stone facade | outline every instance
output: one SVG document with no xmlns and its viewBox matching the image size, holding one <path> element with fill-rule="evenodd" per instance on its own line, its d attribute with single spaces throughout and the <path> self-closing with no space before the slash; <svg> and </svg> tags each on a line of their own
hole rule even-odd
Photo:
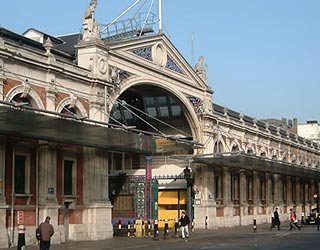
<svg viewBox="0 0 320 250">
<path fill-rule="evenodd" d="M 295 208 L 298 214 L 309 212 L 314 203 L 312 194 L 319 191 L 320 148 L 318 144 L 313 143 L 287 131 L 212 103 L 213 92 L 207 82 L 207 66 L 203 66 L 203 56 L 196 69 L 189 65 L 166 36 L 162 33 L 110 42 L 100 39 L 94 18 L 95 1 L 91 1 L 91 14 L 84 18 L 84 35 L 76 45 L 75 55 L 63 53 L 58 46 L 61 39 L 37 32 L 43 38 L 41 43 L 0 28 L 0 93 L 1 105 L 8 104 L 22 111 L 18 104 L 24 102 L 36 109 L 76 116 L 78 123 L 86 119 L 90 124 L 95 122 L 105 125 L 112 120 L 112 111 L 119 100 L 127 93 L 139 92 L 142 96 L 159 91 L 174 97 L 183 112 L 184 123 L 180 121 L 178 128 L 191 135 L 192 140 L 186 140 L 175 134 L 172 127 L 163 133 L 156 133 L 156 137 L 176 140 L 175 148 L 165 151 L 171 144 L 163 144 L 164 152 L 156 152 L 152 159 L 152 177 L 181 175 L 186 165 L 190 166 L 194 180 L 192 188 L 195 194 L 193 201 L 196 228 L 213 227 L 227 227 L 251 224 L 255 217 L 258 223 L 269 222 L 271 213 L 275 206 L 279 207 L 281 219 L 286 220 L 291 207 Z M 134 168 L 132 159 L 128 162 L 126 156 L 133 153 L 125 149 L 120 152 L 70 143 L 66 141 L 53 142 L 42 138 L 28 138 L 3 133 L 0 142 L 0 219 L 0 248 L 17 243 L 16 211 L 25 211 L 26 244 L 35 244 L 35 228 L 47 215 L 51 216 L 55 232 L 52 243 L 60 243 L 69 240 L 98 240 L 112 237 L 112 207 L 109 197 L 109 176 L 124 172 L 130 176 L 144 176 L 146 166 L 144 162 Z M 22 160 L 28 177 L 21 193 L 15 192 L 15 161 Z M 186 182 L 173 179 L 159 181 L 159 189 L 186 189 Z M 113 156 L 121 153 L 120 168 L 115 167 L 116 160 Z M 284 164 L 287 172 L 278 172 L 275 167 Z M 191 148 L 178 147 L 180 142 L 188 144 Z M 239 157 L 237 165 L 232 160 L 232 156 Z M 69 183 L 64 181 L 70 175 Z M 226 161 L 219 160 L 226 156 Z"/>
</svg>

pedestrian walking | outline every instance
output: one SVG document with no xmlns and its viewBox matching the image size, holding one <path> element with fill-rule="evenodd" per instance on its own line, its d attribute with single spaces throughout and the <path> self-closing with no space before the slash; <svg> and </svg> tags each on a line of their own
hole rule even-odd
<svg viewBox="0 0 320 250">
<path fill-rule="evenodd" d="M 179 219 L 182 235 L 182 239 L 188 239 L 189 237 L 189 230 L 190 218 L 186 215 L 184 211 L 182 211 L 182 214 L 180 219 Z"/>
<path fill-rule="evenodd" d="M 271 229 L 272 229 L 277 226 L 277 229 L 280 230 L 280 223 L 281 225 L 278 211 L 278 208 L 276 207 L 272 214 L 272 222 Z"/>
<path fill-rule="evenodd" d="M 50 223 L 50 218 L 48 215 L 45 219 L 45 221 L 40 224 L 37 230 L 40 234 L 39 239 L 40 237 L 40 250 L 48 250 L 50 249 L 51 241 L 51 237 L 52 237 L 54 233 L 54 229 L 52 225 Z"/>
<path fill-rule="evenodd" d="M 298 222 L 295 210 L 294 209 L 290 209 L 290 230 L 294 229 L 292 228 L 297 228 L 299 231 L 301 228 L 298 224 Z"/>
</svg>

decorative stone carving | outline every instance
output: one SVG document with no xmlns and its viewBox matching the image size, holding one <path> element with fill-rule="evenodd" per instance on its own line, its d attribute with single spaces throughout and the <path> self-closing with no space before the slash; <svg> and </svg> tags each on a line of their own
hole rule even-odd
<svg viewBox="0 0 320 250">
<path fill-rule="evenodd" d="M 208 68 L 207 64 L 203 65 L 204 59 L 204 57 L 202 56 L 200 56 L 197 63 L 194 68 L 196 73 L 207 83 L 207 74 Z"/>
<path fill-rule="evenodd" d="M 23 90 L 21 94 L 22 99 L 23 98 L 27 97 L 30 91 L 31 91 L 31 87 L 28 82 L 28 79 L 27 79 L 22 83 L 23 89 Z"/>
<path fill-rule="evenodd" d="M 104 57 L 99 57 L 98 62 L 98 67 L 99 71 L 102 75 L 106 74 L 107 70 L 107 65 L 106 58 Z"/>
<path fill-rule="evenodd" d="M 50 38 L 47 38 L 47 39 L 44 44 L 44 47 L 46 51 L 46 55 L 50 55 L 51 53 L 52 47 L 53 49 L 53 44 Z"/>
<path fill-rule="evenodd" d="M 3 75 L 4 77 L 4 60 L 0 58 L 0 79 Z"/>
<path fill-rule="evenodd" d="M 116 85 L 118 88 L 119 86 L 121 81 L 120 78 L 120 70 L 118 68 L 114 67 L 110 67 L 110 81 Z"/>
<path fill-rule="evenodd" d="M 77 96 L 76 96 L 73 94 L 71 94 L 70 97 L 70 102 L 69 107 L 71 108 L 75 108 L 76 104 L 78 100 Z"/>
<path fill-rule="evenodd" d="M 97 0 L 91 0 L 89 7 L 86 10 L 84 15 L 82 24 L 83 26 L 83 40 L 89 40 L 99 38 L 99 34 L 100 32 L 98 23 L 95 20 L 94 14 L 97 3 Z"/>
<path fill-rule="evenodd" d="M 167 61 L 167 53 L 166 49 L 161 45 L 163 44 L 156 44 L 152 49 L 152 58 L 155 63 L 161 67 L 164 67 L 166 65 Z"/>
</svg>

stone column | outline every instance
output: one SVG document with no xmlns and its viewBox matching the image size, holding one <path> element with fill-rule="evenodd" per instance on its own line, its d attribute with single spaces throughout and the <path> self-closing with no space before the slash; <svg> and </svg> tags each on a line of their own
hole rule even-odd
<svg viewBox="0 0 320 250">
<path fill-rule="evenodd" d="M 108 175 L 108 154 L 102 150 L 92 148 L 84 147 L 83 151 L 84 153 L 84 181 L 83 186 L 84 198 L 83 223 L 86 227 L 82 240 L 100 240 L 112 237 L 113 233 L 112 222 L 112 206 L 109 200 Z"/>
<path fill-rule="evenodd" d="M 4 82 L 6 79 L 6 78 L 4 74 L 4 60 L 0 58 L 0 100 L 4 100 Z"/>
<path fill-rule="evenodd" d="M 296 203 L 299 205 L 301 205 L 301 199 L 302 201 L 301 196 L 301 186 L 300 179 L 298 178 L 296 178 L 295 182 L 296 180 Z"/>
<path fill-rule="evenodd" d="M 248 207 L 247 198 L 248 200 L 247 193 L 247 188 L 246 171 L 244 170 L 240 170 L 239 177 L 240 186 L 239 193 L 240 211 L 240 225 L 245 225 L 247 224 L 246 220 L 248 213 Z"/>
<path fill-rule="evenodd" d="M 291 177 L 288 176 L 286 179 L 287 183 L 287 203 L 291 208 L 293 204 L 292 197 L 292 186 Z"/>
<path fill-rule="evenodd" d="M 223 167 L 223 188 L 222 192 L 223 194 L 224 204 L 228 206 L 231 205 L 231 191 L 230 193 L 231 187 L 231 175 L 227 167 Z"/>
<path fill-rule="evenodd" d="M 274 198 L 274 203 L 277 207 L 278 206 L 283 203 L 282 194 L 283 190 L 282 189 L 282 183 L 281 178 L 279 174 L 273 174 L 274 182 Z"/>
<path fill-rule="evenodd" d="M 259 206 L 257 205 L 260 204 L 259 194 L 260 190 L 261 186 L 260 188 L 260 183 L 259 176 L 257 171 L 253 171 L 253 203 L 255 206 Z"/>
<path fill-rule="evenodd" d="M 267 205 L 271 207 L 272 208 L 274 204 L 274 192 L 272 182 L 273 175 L 272 175 L 268 173 L 266 173 L 266 201 Z"/>
<path fill-rule="evenodd" d="M 6 211 L 7 207 L 5 203 L 5 145 L 4 138 L 0 136 L 0 245 L 4 246 L 4 245 L 8 243 L 8 238 L 6 224 Z"/>
<path fill-rule="evenodd" d="M 39 173 L 38 172 L 39 184 L 39 205 L 56 204 L 57 202 L 57 185 L 56 187 L 57 179 L 57 159 L 56 144 L 49 142 L 41 142 L 38 149 L 39 165 L 38 169 Z"/>
<path fill-rule="evenodd" d="M 84 188 L 85 198 L 84 196 L 85 203 L 105 202 L 109 202 L 108 183 L 108 158 L 106 153 L 97 149 L 89 148 L 84 148 Z"/>
</svg>

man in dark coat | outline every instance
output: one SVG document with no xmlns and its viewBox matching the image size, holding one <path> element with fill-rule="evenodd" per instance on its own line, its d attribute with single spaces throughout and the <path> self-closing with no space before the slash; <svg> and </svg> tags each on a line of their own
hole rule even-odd
<svg viewBox="0 0 320 250">
<path fill-rule="evenodd" d="M 43 222 L 39 225 L 39 229 L 41 233 L 40 246 L 40 250 L 48 250 L 50 249 L 51 241 L 51 237 L 52 237 L 54 233 L 54 229 L 52 225 L 50 223 L 50 218 L 51 217 L 47 216 L 44 222 Z"/>
<path fill-rule="evenodd" d="M 273 219 L 271 227 L 271 229 L 275 227 L 276 225 L 277 227 L 277 229 L 280 230 L 280 220 L 278 211 L 278 207 L 277 209 L 276 207 L 273 213 Z"/>
</svg>

